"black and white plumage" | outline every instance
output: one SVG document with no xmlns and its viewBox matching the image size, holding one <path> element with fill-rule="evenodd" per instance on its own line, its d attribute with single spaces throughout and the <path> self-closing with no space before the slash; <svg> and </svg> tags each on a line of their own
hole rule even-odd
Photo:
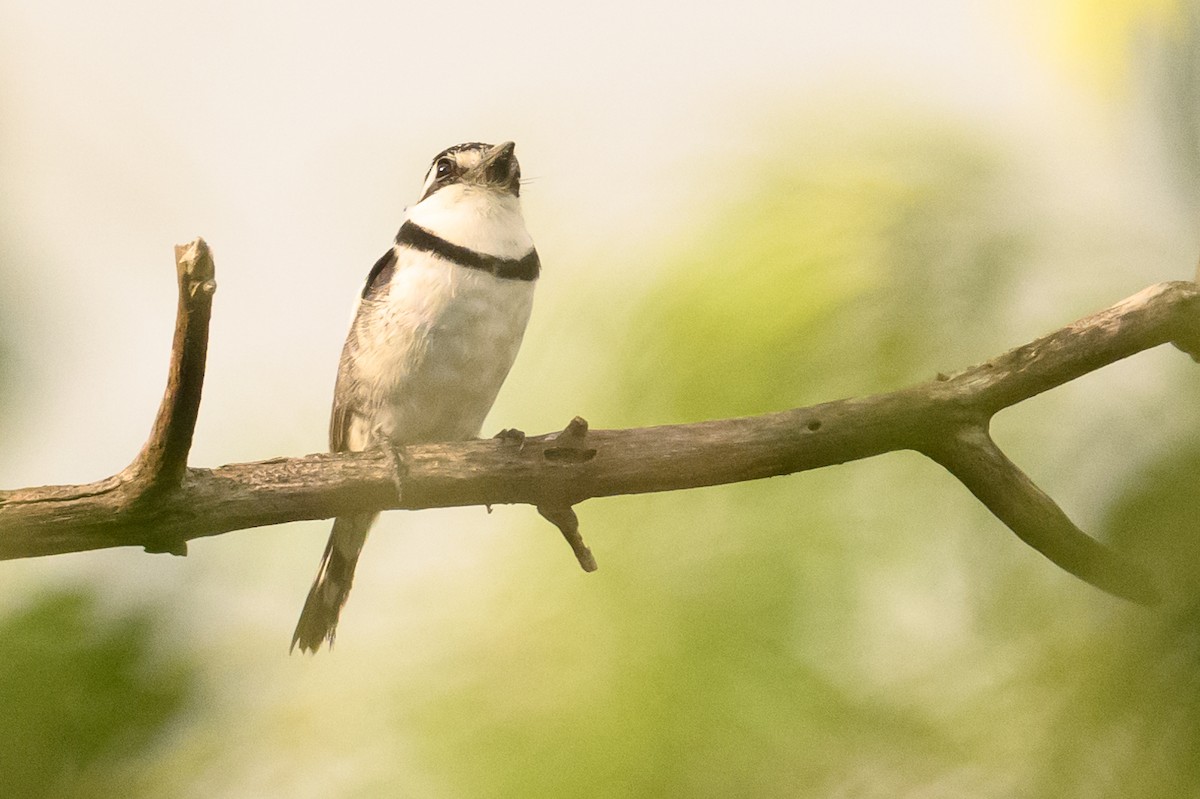
<svg viewBox="0 0 1200 799">
<path fill-rule="evenodd" d="M 540 262 L 522 216 L 519 200 L 520 172 L 512 141 L 497 145 L 466 143 L 449 148 L 433 158 L 419 203 L 409 208 L 393 247 L 374 265 L 367 279 L 339 364 L 330 427 L 330 448 L 336 452 L 475 438 L 517 354 L 530 313 Z M 333 642 L 338 617 L 350 590 L 355 566 L 376 512 L 337 517 L 293 638 L 292 648 L 315 652 L 324 640 Z"/>
</svg>

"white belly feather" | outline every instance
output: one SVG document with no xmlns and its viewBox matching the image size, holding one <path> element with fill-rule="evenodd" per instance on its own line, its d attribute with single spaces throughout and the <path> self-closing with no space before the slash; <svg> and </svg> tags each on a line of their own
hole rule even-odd
<svg viewBox="0 0 1200 799">
<path fill-rule="evenodd" d="M 430 254 L 398 247 L 398 258 L 387 292 L 364 302 L 353 325 L 357 343 L 354 359 L 343 363 L 338 387 L 347 389 L 354 409 L 370 414 L 355 413 L 346 433 L 350 449 L 366 449 L 375 430 L 399 444 L 475 438 L 516 357 L 531 310 L 534 281 L 507 280 L 454 264 Z"/>
</svg>

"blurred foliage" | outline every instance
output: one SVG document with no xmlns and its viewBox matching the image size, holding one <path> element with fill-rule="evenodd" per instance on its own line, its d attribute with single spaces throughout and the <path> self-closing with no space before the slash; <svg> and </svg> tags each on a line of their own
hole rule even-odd
<svg viewBox="0 0 1200 799">
<path fill-rule="evenodd" d="M 1059 0 L 1052 5 L 1038 4 L 1031 9 L 1040 16 L 1061 14 L 1062 24 L 1059 52 L 1101 87 L 1110 91 L 1129 88 L 1131 77 L 1144 53 L 1139 46 L 1148 38 L 1179 37 L 1181 24 L 1191 0 Z"/>
<path fill-rule="evenodd" d="M 1188 428 L 1165 447 L 1126 431 L 1113 469 L 1123 478 L 1099 533 L 1153 566 L 1170 596 L 1160 611 L 1131 608 L 1080 585 L 1019 544 L 951 479 L 919 457 L 900 454 L 835 469 L 751 484 L 589 503 L 580 512 L 602 571 L 585 579 L 569 571 L 561 543 L 531 532 L 527 553 L 486 567 L 490 578 L 459 586 L 462 598 L 419 596 L 395 608 L 357 606 L 356 613 L 403 616 L 417 632 L 363 664 L 352 648 L 280 667 L 247 640 L 230 638 L 223 713 L 184 716 L 200 667 L 160 651 L 149 613 L 107 618 L 87 594 L 51 593 L 0 623 L 0 796 L 117 796 L 128 784 L 149 795 L 575 796 L 1038 797 L 1200 796 L 1200 558 L 1195 484 L 1200 471 L 1200 429 Z M 822 123 L 772 136 L 766 161 L 724 176 L 735 199 L 695 224 L 696 238 L 663 269 L 623 326 L 612 322 L 627 298 L 595 296 L 596 319 L 563 332 L 590 331 L 588 370 L 606 375 L 598 415 L 608 425 L 665 423 L 761 412 L 898 387 L 996 353 L 1015 342 L 1005 324 L 1045 228 L 1022 215 L 1037 187 L 1021 181 L 1017 154 L 944 120 L 857 110 L 839 117 L 808 109 Z M 1080 55 L 1102 75 L 1127 74 L 1136 45 L 1153 49 L 1165 139 L 1185 199 L 1198 186 L 1197 4 L 1070 0 Z M 1082 280 L 1099 280 L 1083 257 L 1057 266 Z M 1083 418 L 1109 398 L 1082 396 L 1073 411 Z M 1197 393 L 1192 383 L 1163 382 L 1161 392 Z"/>
<path fill-rule="evenodd" d="M 1033 763 L 1031 783 L 1039 796 L 1146 798 L 1200 796 L 1200 629 L 1200 518 L 1197 512 L 1197 480 L 1200 475 L 1200 420 L 1193 415 L 1136 469 L 1112 504 L 1103 537 L 1151 565 L 1167 597 L 1161 609 L 1114 617 L 1082 633 L 1068 631 L 1035 660 L 1027 679 L 1044 687 L 1055 711 L 1045 735 L 1047 745 Z M 1166 177 L 1184 215 L 1193 216 L 1200 203 L 1200 4 L 1196 0 L 1111 3 L 1075 2 L 1077 31 L 1098 66 L 1132 93 L 1154 100 L 1141 108 L 1153 118 L 1144 131 L 1157 133 Z M 1183 394 L 1182 408 L 1200 408 L 1200 389 L 1193 380 L 1165 389 Z"/>
<path fill-rule="evenodd" d="M 587 594 L 551 581 L 518 603 L 521 622 L 459 641 L 465 666 L 420 706 L 401 714 L 435 772 L 450 775 L 455 795 L 542 796 L 1118 797 L 1183 796 L 1200 792 L 1194 756 L 1200 708 L 1191 687 L 1197 676 L 1194 588 L 1166 614 L 1154 615 L 1099 596 L 1026 550 L 937 469 L 917 457 L 893 456 L 844 469 L 695 492 L 609 499 L 582 512 L 603 562 Z M 774 149 L 790 155 L 761 166 L 736 202 L 696 229 L 704 232 L 638 304 L 612 353 L 606 422 L 644 424 L 754 413 L 897 387 L 991 354 L 1012 343 L 1004 322 L 1029 252 L 1038 246 L 1036 221 L 1019 217 L 1024 186 L 1003 154 L 945 123 L 857 117 L 844 125 L 812 130 Z M 1195 497 L 1183 489 L 1200 464 L 1188 461 L 1153 472 L 1117 506 L 1114 527 L 1160 530 L 1163 546 L 1194 533 Z M 488 607 L 510 607 L 513 595 L 489 600 Z M 1174 504 L 1153 493 L 1173 490 Z"/>
<path fill-rule="evenodd" d="M 1193 211 L 1200 208 L 1200 2 L 1191 0 L 1179 7 L 1177 23 L 1166 31 L 1160 31 L 1144 45 L 1156 54 L 1142 70 L 1142 80 L 1158 91 L 1154 108 L 1163 137 L 1164 150 L 1173 168 L 1168 171 L 1175 180 L 1173 187 Z"/>
<path fill-rule="evenodd" d="M 804 156 L 780 158 L 753 170 L 751 193 L 699 230 L 705 231 L 645 300 L 636 315 L 641 329 L 629 333 L 637 348 L 623 353 L 619 374 L 625 421 L 688 420 L 779 410 L 813 401 L 900 387 L 910 381 L 931 378 L 937 369 L 960 365 L 974 346 L 951 351 L 965 329 L 987 330 L 995 325 L 1014 274 L 1030 244 L 1010 204 L 1011 187 L 996 154 L 942 123 L 856 116 L 841 125 L 825 125 L 778 146 L 777 152 Z"/>
<path fill-rule="evenodd" d="M 171 726 L 179 721 L 193 687 L 194 672 L 181 661 L 160 656 L 153 643 L 155 624 L 148 612 L 133 612 L 112 618 L 101 612 L 90 592 L 44 592 L 32 605 L 0 621 L 0 787 L 0 795 L 19 798 L 119 796 L 129 795 L 122 769 L 138 758 L 159 751 Z"/>
<path fill-rule="evenodd" d="M 1059 0 L 1065 19 L 1060 51 L 1110 95 L 1122 101 L 1108 104 L 1109 111 L 1128 112 L 1132 109 L 1152 117 L 1140 134 L 1147 144 L 1158 147 L 1168 163 L 1166 175 L 1192 215 L 1200 204 L 1200 4 L 1197 0 Z M 1045 5 L 1038 4 L 1034 14 L 1046 14 Z"/>
<path fill-rule="evenodd" d="M 1200 516 L 1197 512 L 1197 478 L 1200 474 L 1200 424 L 1193 420 L 1192 433 L 1165 451 L 1131 483 L 1113 507 L 1108 524 L 1110 539 L 1152 563 L 1168 598 L 1163 608 L 1110 624 L 1079 644 L 1067 667 L 1050 673 L 1066 697 L 1056 719 L 1041 766 L 1042 795 L 1127 797 L 1138 798 L 1200 796 L 1200 648 Z M 1200 391 L 1193 390 L 1195 405 L 1200 407 Z"/>
<path fill-rule="evenodd" d="M 880 466 L 665 495 L 610 499 L 584 510 L 588 531 L 610 531 L 596 585 L 606 604 L 584 609 L 550 591 L 505 648 L 522 654 L 499 658 L 491 636 L 467 644 L 466 661 L 486 663 L 486 676 L 468 679 L 409 718 L 439 771 L 452 768 L 461 796 L 893 796 L 941 785 L 948 795 L 980 785 L 978 745 L 939 719 L 946 708 L 923 706 L 898 686 L 924 681 L 963 630 L 946 629 L 936 652 L 899 634 L 895 652 L 867 654 L 905 610 L 874 607 L 874 580 L 926 596 L 930 611 L 954 590 L 937 568 L 954 540 L 955 512 L 929 522 L 928 508 L 954 490 L 920 459 L 897 457 Z M 779 144 L 784 157 L 757 170 L 737 203 L 697 229 L 706 232 L 668 268 L 631 316 L 635 323 L 613 340 L 607 424 L 641 424 L 753 413 L 899 386 L 966 359 L 992 332 L 1027 243 L 1011 213 L 1011 184 L 1002 157 L 943 124 L 856 118 L 849 131 L 834 127 Z M 561 659 L 532 676 L 529 663 Z M 569 652 L 602 658 L 576 663 Z"/>
</svg>

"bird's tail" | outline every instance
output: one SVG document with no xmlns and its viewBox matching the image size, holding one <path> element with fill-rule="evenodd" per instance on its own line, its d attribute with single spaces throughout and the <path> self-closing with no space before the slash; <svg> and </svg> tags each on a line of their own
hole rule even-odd
<svg viewBox="0 0 1200 799">
<path fill-rule="evenodd" d="M 348 597 L 356 564 L 370 528 L 377 517 L 377 513 L 344 515 L 336 518 L 316 578 L 308 595 L 292 639 L 291 652 L 298 644 L 303 652 L 316 652 L 324 639 L 332 646 L 340 612 Z"/>
</svg>

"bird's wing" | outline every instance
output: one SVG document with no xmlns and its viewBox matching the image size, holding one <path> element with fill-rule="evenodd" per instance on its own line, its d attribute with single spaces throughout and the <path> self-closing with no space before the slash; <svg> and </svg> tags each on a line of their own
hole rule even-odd
<svg viewBox="0 0 1200 799">
<path fill-rule="evenodd" d="M 375 263 L 368 275 L 361 293 L 362 299 L 368 299 L 372 297 L 388 284 L 397 261 L 396 248 L 392 247 Z"/>
<path fill-rule="evenodd" d="M 347 384 L 349 371 L 346 362 L 351 338 L 356 334 L 352 327 L 340 361 L 331 414 L 329 433 L 329 444 L 331 452 L 340 452 L 349 450 L 350 429 L 356 417 L 353 406 L 346 400 L 352 395 L 351 386 Z M 361 300 L 369 301 L 375 298 L 389 282 L 397 261 L 396 249 L 392 247 L 378 259 L 369 272 L 361 293 Z"/>
<path fill-rule="evenodd" d="M 347 449 L 346 444 L 348 437 L 349 427 L 353 417 L 352 411 L 344 405 L 339 403 L 335 400 L 331 415 L 329 434 L 329 446 L 331 452 L 343 452 Z"/>
</svg>

